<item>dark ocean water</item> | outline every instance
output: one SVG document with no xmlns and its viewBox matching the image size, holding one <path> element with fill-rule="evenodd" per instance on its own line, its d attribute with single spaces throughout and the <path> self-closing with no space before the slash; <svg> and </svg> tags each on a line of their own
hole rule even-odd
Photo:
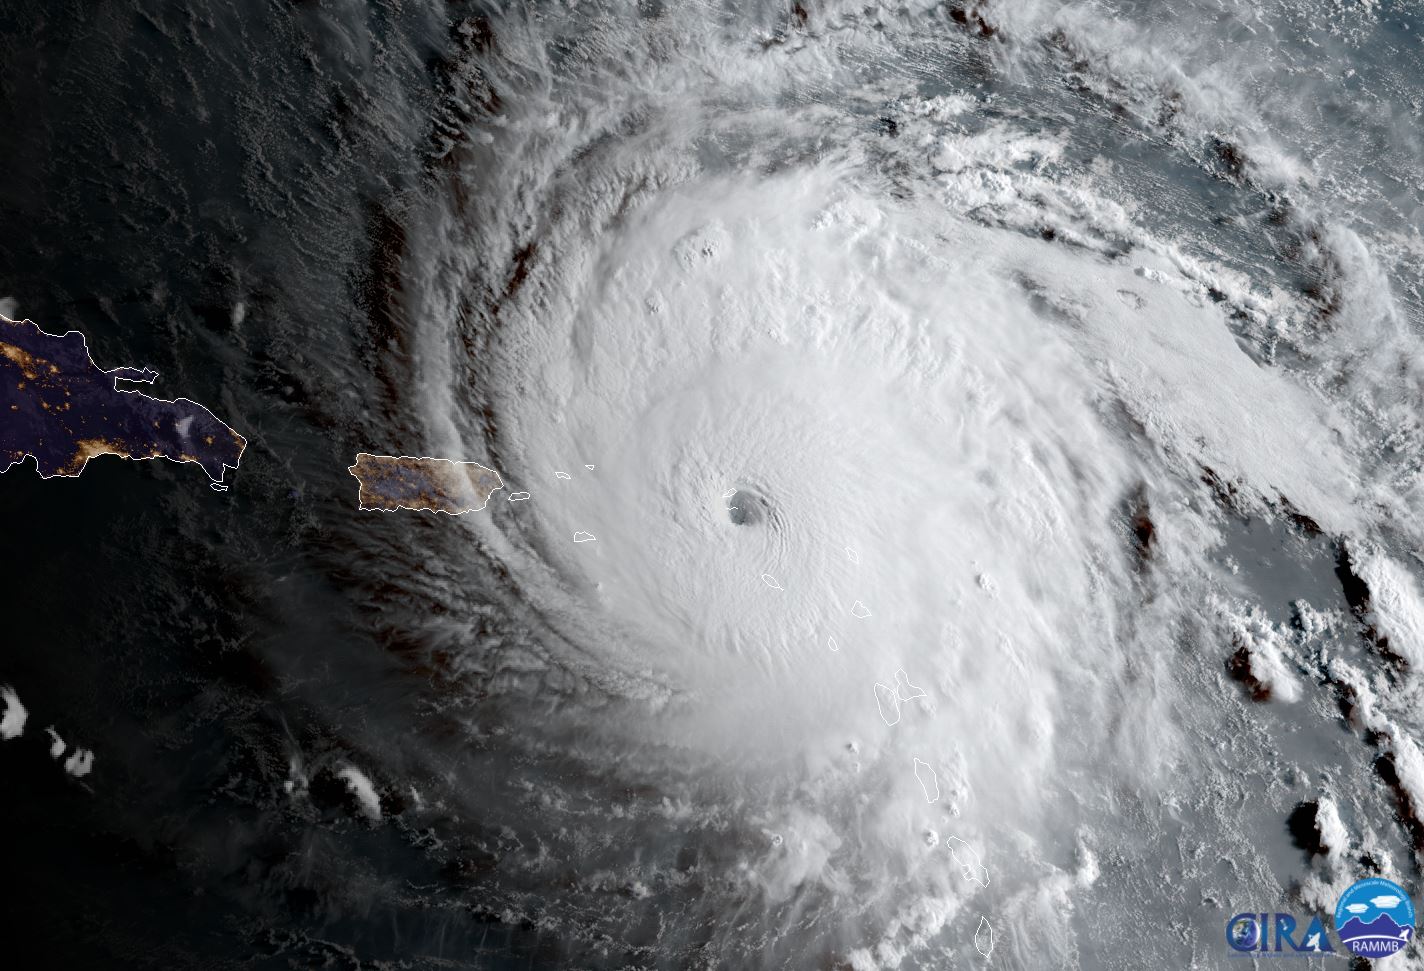
<svg viewBox="0 0 1424 971">
<path fill-rule="evenodd" d="M 99 366 L 153 366 L 159 393 L 199 400 L 250 442 L 229 493 L 212 493 L 192 467 L 98 459 L 78 479 L 41 481 L 29 465 L 0 476 L 7 622 L 0 674 L 30 712 L 24 736 L 0 743 L 5 949 L 32 967 L 1226 967 L 1225 920 L 1241 910 L 1325 913 L 1354 878 L 1382 874 L 1418 891 L 1424 768 L 1421 752 L 1420 297 L 1424 18 L 1395 3 L 855 5 L 802 4 L 12 3 L 1 9 L 7 173 L 0 185 L 0 311 L 85 334 Z M 478 460 L 533 497 L 461 518 L 359 513 L 348 467 L 357 451 Z M 900 670 L 927 692 L 887 726 L 872 691 Z M 92 773 L 74 779 L 47 755 L 46 726 L 96 754 Z M 993 880 L 966 883 L 944 849 L 951 834 L 974 844 Z M 927 805 L 911 760 L 934 765 L 943 798 Z M 345 782 L 353 770 L 374 787 L 378 820 Z M 973 948 L 981 919 L 995 928 L 991 959 Z"/>
</svg>

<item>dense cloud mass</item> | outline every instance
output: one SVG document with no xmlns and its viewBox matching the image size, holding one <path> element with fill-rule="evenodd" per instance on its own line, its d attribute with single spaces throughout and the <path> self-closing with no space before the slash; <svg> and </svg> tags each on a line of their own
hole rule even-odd
<svg viewBox="0 0 1424 971">
<path fill-rule="evenodd" d="M 234 306 L 213 344 L 241 348 L 221 380 L 235 427 L 251 440 L 212 575 L 232 569 L 243 629 L 224 643 L 261 669 L 211 724 L 247 754 L 226 777 L 242 835 L 192 816 L 172 825 L 173 854 L 205 873 L 215 832 L 268 862 L 232 881 L 236 939 L 280 955 L 404 959 L 418 966 L 908 968 L 1000 965 L 1004 968 L 1225 966 L 1224 921 L 1239 910 L 1331 911 L 1342 889 L 1365 874 L 1413 881 L 1424 831 L 1421 550 L 1420 146 L 1412 131 L 1424 93 L 1416 25 L 1406 13 L 1363 4 L 803 3 L 568 3 L 380 17 L 333 5 L 301 27 L 331 85 L 336 148 L 308 167 L 275 108 L 242 197 L 269 200 L 247 278 L 217 288 Z M 480 462 L 503 481 L 483 509 L 457 518 L 359 513 L 345 468 L 357 451 Z M 273 890 L 315 898 L 286 917 L 258 901 Z M 98 744 L 93 786 L 114 761 Z M 26 720 L 13 692 L 4 725 Z"/>
</svg>

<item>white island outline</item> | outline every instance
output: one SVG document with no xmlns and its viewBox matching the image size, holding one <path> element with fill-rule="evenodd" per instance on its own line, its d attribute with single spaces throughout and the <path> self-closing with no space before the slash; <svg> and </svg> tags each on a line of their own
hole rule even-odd
<svg viewBox="0 0 1424 971">
<path fill-rule="evenodd" d="M 358 510 L 394 513 L 405 511 L 428 512 L 455 517 L 484 510 L 495 493 L 505 488 L 503 481 L 497 471 L 471 461 L 464 461 L 430 456 L 386 455 L 364 451 L 356 453 L 355 464 L 347 468 L 348 473 L 358 481 Z M 493 477 L 494 483 L 477 506 L 472 503 L 467 503 L 456 511 L 431 507 L 427 505 L 411 505 L 398 498 L 386 498 L 394 508 L 389 508 L 379 505 L 368 505 L 365 498 L 366 484 L 356 470 L 360 467 L 363 458 L 392 463 L 411 462 L 432 464 L 437 467 L 468 468 Z"/>
</svg>

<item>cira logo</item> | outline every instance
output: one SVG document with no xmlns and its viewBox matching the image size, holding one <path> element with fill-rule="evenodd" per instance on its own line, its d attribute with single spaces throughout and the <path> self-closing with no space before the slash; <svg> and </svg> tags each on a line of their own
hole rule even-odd
<svg viewBox="0 0 1424 971">
<path fill-rule="evenodd" d="M 1412 901 L 1402 887 L 1391 881 L 1380 878 L 1369 878 L 1354 883 L 1340 898 L 1334 916 L 1336 930 L 1343 945 L 1357 955 L 1376 959 L 1393 954 L 1407 946 L 1413 936 L 1415 917 Z"/>
<path fill-rule="evenodd" d="M 1320 916 L 1313 917 L 1302 932 L 1297 917 L 1286 913 L 1248 913 L 1235 914 L 1226 924 L 1226 942 L 1234 951 L 1252 953 L 1262 956 L 1279 956 L 1333 953 L 1334 949 Z"/>
</svg>

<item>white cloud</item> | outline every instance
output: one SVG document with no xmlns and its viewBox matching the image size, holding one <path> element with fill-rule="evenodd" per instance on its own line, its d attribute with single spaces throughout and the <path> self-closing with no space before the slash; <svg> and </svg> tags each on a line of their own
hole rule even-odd
<svg viewBox="0 0 1424 971">
<path fill-rule="evenodd" d="M 1400 904 L 1401 898 L 1396 895 L 1381 895 L 1371 899 L 1370 903 L 1374 906 L 1381 909 L 1386 910 L 1392 909 Z"/>
<path fill-rule="evenodd" d="M 1372 619 L 1381 633 L 1389 637 L 1391 649 L 1401 654 L 1413 666 L 1424 662 L 1424 597 L 1410 572 L 1399 563 L 1377 550 L 1366 550 L 1359 557 L 1357 573 L 1369 584 Z"/>
<path fill-rule="evenodd" d="M 8 686 L 0 687 L 0 698 L 4 701 L 5 709 L 3 714 L 0 718 L 0 739 L 8 740 L 16 738 L 22 734 L 28 715 L 27 711 L 21 703 L 16 692 Z"/>
<path fill-rule="evenodd" d="M 299 755 L 294 754 L 289 757 L 289 778 L 283 782 L 284 791 L 289 795 L 296 797 L 305 795 L 309 789 L 309 780 L 305 772 Z"/>
<path fill-rule="evenodd" d="M 372 783 L 367 776 L 353 766 L 346 765 L 335 773 L 345 782 L 348 790 L 357 800 L 364 814 L 374 821 L 379 821 L 382 815 L 380 801 Z"/>
<path fill-rule="evenodd" d="M 94 760 L 94 756 L 91 750 L 76 747 L 64 764 L 64 770 L 73 777 L 80 778 L 90 773 Z"/>
<path fill-rule="evenodd" d="M 1349 904 L 1344 908 L 1349 912 L 1353 914 L 1361 914 L 1365 912 L 1370 908 L 1365 904 Z"/>
<path fill-rule="evenodd" d="M 1327 797 L 1319 799 L 1316 820 L 1316 826 L 1327 857 L 1332 860 L 1342 860 L 1349 850 L 1351 843 L 1349 835 L 1339 814 L 1338 808 L 1333 800 Z"/>
</svg>

